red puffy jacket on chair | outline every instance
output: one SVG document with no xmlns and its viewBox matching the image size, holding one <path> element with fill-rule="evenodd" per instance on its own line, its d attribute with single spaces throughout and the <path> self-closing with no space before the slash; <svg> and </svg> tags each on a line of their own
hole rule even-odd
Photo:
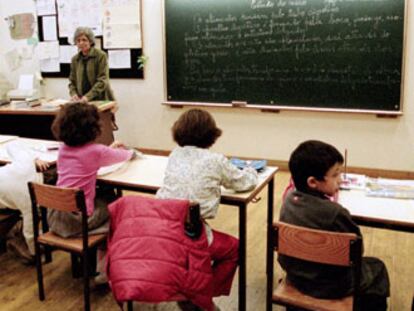
<svg viewBox="0 0 414 311">
<path fill-rule="evenodd" d="M 186 236 L 184 230 L 184 224 L 190 202 L 183 200 L 165 200 L 136 196 L 126 196 L 117 200 L 109 206 L 111 221 L 107 257 L 109 282 L 116 300 L 121 303 L 129 300 L 155 303 L 166 301 L 190 300 L 197 305 L 206 310 L 211 310 L 213 306 L 212 299 L 212 275 L 210 257 L 207 249 L 208 245 L 204 229 L 199 239 L 193 240 Z"/>
</svg>

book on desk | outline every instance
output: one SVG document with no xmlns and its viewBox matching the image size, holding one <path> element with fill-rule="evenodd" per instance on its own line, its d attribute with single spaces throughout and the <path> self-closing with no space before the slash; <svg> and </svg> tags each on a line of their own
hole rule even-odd
<svg viewBox="0 0 414 311">
<path fill-rule="evenodd" d="M 27 99 L 23 100 L 12 100 L 10 103 L 10 107 L 13 109 L 30 108 L 38 106 L 42 105 L 41 104 L 39 99 Z"/>
<path fill-rule="evenodd" d="M 403 180 L 389 179 L 379 178 L 377 179 L 370 179 L 367 181 L 366 196 L 379 197 L 391 198 L 402 199 L 414 199 L 414 180 Z"/>
<path fill-rule="evenodd" d="M 53 99 L 42 102 L 42 108 L 51 109 L 57 109 L 69 103 L 75 103 L 78 101 L 71 101 L 71 100 L 56 98 L 58 99 Z M 114 101 L 104 100 L 99 100 L 95 101 L 91 101 L 87 104 L 91 104 L 96 106 L 99 110 L 103 110 L 108 107 L 111 108 L 116 105 Z"/>
</svg>

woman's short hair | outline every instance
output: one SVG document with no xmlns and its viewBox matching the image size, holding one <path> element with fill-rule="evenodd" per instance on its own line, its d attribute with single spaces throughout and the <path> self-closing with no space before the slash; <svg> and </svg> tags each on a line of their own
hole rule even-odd
<svg viewBox="0 0 414 311">
<path fill-rule="evenodd" d="M 77 40 L 79 36 L 84 35 L 87 37 L 91 45 L 91 46 L 95 46 L 95 36 L 91 28 L 87 27 L 77 27 L 74 33 L 73 37 L 73 41 L 76 45 L 76 40 Z"/>
<path fill-rule="evenodd" d="M 101 133 L 100 119 L 98 111 L 95 105 L 80 103 L 72 103 L 64 105 L 55 118 L 52 124 L 52 131 L 56 139 L 62 141 L 69 146 L 81 146 L 87 143 L 94 141 Z"/>
<path fill-rule="evenodd" d="M 186 145 L 196 146 L 202 148 L 207 148 L 213 145 L 217 139 L 217 138 L 221 136 L 222 132 L 216 125 L 215 121 L 211 115 L 206 111 L 198 109 L 191 109 L 182 114 L 174 124 L 172 128 L 173 139 L 177 142 L 179 146 L 188 146 Z"/>
</svg>

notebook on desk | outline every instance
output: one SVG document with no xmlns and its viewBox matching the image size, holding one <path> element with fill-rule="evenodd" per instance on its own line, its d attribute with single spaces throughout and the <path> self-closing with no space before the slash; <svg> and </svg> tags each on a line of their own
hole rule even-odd
<svg viewBox="0 0 414 311">
<path fill-rule="evenodd" d="M 255 169 L 256 171 L 260 172 L 264 169 L 265 169 L 267 165 L 267 161 L 265 160 L 244 160 L 236 158 L 231 158 L 230 160 L 232 164 L 233 164 L 240 169 L 244 169 L 246 167 L 251 167 Z"/>
<path fill-rule="evenodd" d="M 367 196 L 380 197 L 402 199 L 414 199 L 414 180 L 403 180 L 389 179 L 379 178 L 377 179 L 369 179 L 367 183 L 366 194 Z"/>
</svg>

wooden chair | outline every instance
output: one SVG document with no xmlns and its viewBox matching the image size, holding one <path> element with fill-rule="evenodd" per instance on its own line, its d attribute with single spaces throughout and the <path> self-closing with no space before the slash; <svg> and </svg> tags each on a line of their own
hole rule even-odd
<svg viewBox="0 0 414 311">
<path fill-rule="evenodd" d="M 94 258 L 90 258 L 98 246 L 106 240 L 106 234 L 92 235 L 88 237 L 88 229 L 86 208 L 84 194 L 82 190 L 71 188 L 64 188 L 30 182 L 28 184 L 32 203 L 33 225 L 34 230 L 35 252 L 39 294 L 39 300 L 45 300 L 40 249 L 40 245 L 44 245 L 46 248 L 50 247 L 56 249 L 60 249 L 71 253 L 72 259 L 72 269 L 75 255 L 80 256 L 82 260 L 84 288 L 84 310 L 89 311 L 90 309 L 89 267 Z M 39 216 L 38 209 L 40 208 L 42 212 L 42 224 L 47 224 L 46 213 L 46 208 L 49 208 L 65 212 L 81 212 L 82 218 L 82 236 L 78 238 L 63 238 L 49 231 L 47 226 L 43 225 L 43 233 L 39 235 Z"/>
<path fill-rule="evenodd" d="M 280 222 L 275 222 L 272 228 L 271 241 L 267 244 L 270 248 L 267 253 L 268 259 L 267 263 L 268 267 L 267 284 L 267 299 L 266 303 L 267 311 L 272 310 L 272 304 L 276 304 L 301 308 L 309 310 L 328 311 L 356 310 L 359 300 L 359 289 L 361 269 L 362 247 L 362 239 L 355 234 L 332 232 L 312 229 L 296 226 Z M 302 293 L 298 290 L 285 278 L 281 279 L 275 290 L 273 292 L 274 256 L 274 250 L 280 254 L 304 260 L 318 263 L 335 265 L 347 267 L 352 267 L 355 284 L 354 292 L 353 296 L 349 296 L 341 299 L 320 299 L 309 296 Z"/>
</svg>

